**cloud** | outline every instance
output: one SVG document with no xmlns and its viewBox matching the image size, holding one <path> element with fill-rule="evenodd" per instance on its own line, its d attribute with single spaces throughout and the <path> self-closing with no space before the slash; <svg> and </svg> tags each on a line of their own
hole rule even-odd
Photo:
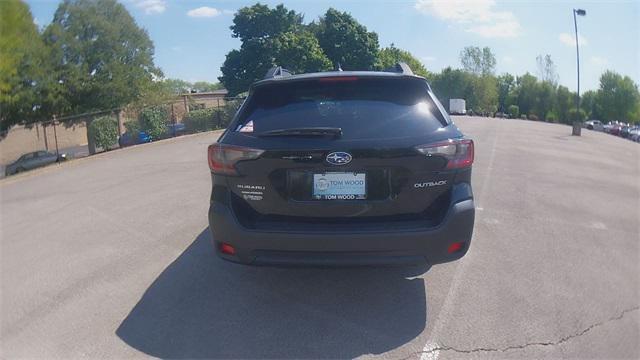
<svg viewBox="0 0 640 360">
<path fill-rule="evenodd" d="M 135 6 L 143 10 L 147 14 L 162 13 L 166 10 L 167 4 L 165 0 L 132 0 Z"/>
<path fill-rule="evenodd" d="M 573 34 L 565 33 L 561 33 L 558 38 L 559 40 L 560 41 L 566 45 L 571 47 L 575 47 L 576 43 L 575 41 L 575 37 Z M 579 34 L 578 37 L 580 46 L 584 46 L 588 45 L 588 42 L 586 38 Z"/>
<path fill-rule="evenodd" d="M 609 64 L 609 60 L 607 58 L 596 56 L 592 56 L 589 60 L 591 64 L 592 64 L 599 67 L 604 67 L 608 65 Z"/>
<path fill-rule="evenodd" d="M 488 38 L 514 38 L 519 36 L 521 32 L 521 27 L 519 22 L 513 13 L 508 11 L 496 11 L 494 8 L 496 4 L 494 0 L 417 0 L 414 7 L 418 12 L 439 18 L 457 24 L 463 25 L 466 31 Z"/>
<path fill-rule="evenodd" d="M 204 6 L 205 7 L 200 7 L 195 9 L 189 10 L 187 13 L 188 16 L 198 18 L 206 18 L 215 17 L 221 14 L 221 13 L 222 12 L 215 8 Z"/>
</svg>

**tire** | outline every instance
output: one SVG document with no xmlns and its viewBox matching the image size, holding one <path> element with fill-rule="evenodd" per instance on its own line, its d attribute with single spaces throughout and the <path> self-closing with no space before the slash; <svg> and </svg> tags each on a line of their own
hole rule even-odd
<svg viewBox="0 0 640 360">
<path fill-rule="evenodd" d="M 25 169 L 21 167 L 19 167 L 15 170 L 14 174 L 17 174 L 25 171 Z"/>
<path fill-rule="evenodd" d="M 592 130 L 593 130 L 593 126 L 592 125 L 588 125 L 587 128 L 587 129 Z"/>
</svg>

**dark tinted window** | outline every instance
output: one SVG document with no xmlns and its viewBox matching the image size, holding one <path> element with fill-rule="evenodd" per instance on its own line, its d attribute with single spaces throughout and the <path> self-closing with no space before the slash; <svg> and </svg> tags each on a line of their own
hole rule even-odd
<svg viewBox="0 0 640 360">
<path fill-rule="evenodd" d="M 345 81 L 330 81 L 319 79 L 262 86 L 257 88 L 246 107 L 235 130 L 252 120 L 255 134 L 269 130 L 306 127 L 340 127 L 343 131 L 343 138 L 352 139 L 362 139 L 400 137 L 410 137 L 429 133 L 446 124 L 442 114 L 429 96 L 426 82 L 418 79 L 380 79 L 352 78 Z"/>
<path fill-rule="evenodd" d="M 35 157 L 35 153 L 29 153 L 24 155 L 19 159 L 22 161 L 33 159 Z"/>
</svg>

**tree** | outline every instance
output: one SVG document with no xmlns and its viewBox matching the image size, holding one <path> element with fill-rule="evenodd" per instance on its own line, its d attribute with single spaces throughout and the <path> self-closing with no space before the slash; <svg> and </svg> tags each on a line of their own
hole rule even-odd
<svg viewBox="0 0 640 360">
<path fill-rule="evenodd" d="M 301 30 L 303 16 L 287 9 L 282 4 L 273 9 L 261 4 L 257 4 L 250 7 L 241 8 L 234 16 L 233 24 L 230 28 L 232 32 L 232 37 L 240 38 L 242 44 L 239 50 L 231 50 L 227 55 L 221 70 L 222 75 L 218 78 L 232 96 L 236 95 L 247 90 L 252 83 L 263 78 L 266 72 L 274 66 L 278 47 L 275 40 L 282 34 Z"/>
<path fill-rule="evenodd" d="M 482 48 L 469 46 L 463 49 L 460 54 L 460 60 L 463 66 L 464 70 L 477 75 L 489 75 L 494 73 L 496 64 L 495 56 L 489 47 Z"/>
<path fill-rule="evenodd" d="M 542 55 L 538 55 L 536 58 L 537 67 L 538 71 L 538 76 L 541 81 L 551 83 L 554 87 L 557 86 L 559 77 L 556 70 L 556 66 L 552 60 L 550 55 L 548 54 L 543 57 Z"/>
<path fill-rule="evenodd" d="M 493 114 L 497 109 L 498 99 L 498 95 L 496 77 L 489 75 L 484 75 L 480 76 L 471 76 L 471 88 L 467 96 L 467 106 L 476 112 L 483 113 L 489 113 Z"/>
<path fill-rule="evenodd" d="M 555 106 L 555 111 L 558 116 L 558 118 L 562 123 L 570 124 L 569 111 L 572 107 L 575 107 L 575 94 L 571 92 L 567 87 L 563 86 L 559 86 L 556 91 Z"/>
<path fill-rule="evenodd" d="M 438 98 L 448 110 L 449 104 L 449 100 L 453 98 L 458 98 L 467 99 L 472 92 L 471 81 L 471 75 L 463 70 L 447 67 L 438 74 L 432 75 L 433 79 L 431 82 L 432 89 Z"/>
<path fill-rule="evenodd" d="M 496 80 L 498 88 L 498 110 L 504 113 L 507 112 L 507 109 L 511 102 L 509 102 L 509 98 L 515 85 L 515 80 L 513 76 L 509 73 L 505 73 L 499 76 L 498 76 Z"/>
<path fill-rule="evenodd" d="M 545 81 L 541 82 L 536 82 L 535 91 L 535 95 L 534 112 L 541 119 L 547 120 L 546 117 L 547 113 L 552 112 L 553 107 L 556 94 L 555 86 L 548 82 Z M 557 114 L 554 114 L 556 119 L 557 121 Z"/>
<path fill-rule="evenodd" d="M 375 32 L 368 32 L 366 27 L 355 20 L 350 14 L 330 8 L 319 20 L 318 23 L 311 24 L 310 27 L 315 33 L 321 47 L 328 58 L 335 65 L 339 63 L 344 70 L 373 70 L 376 64 L 379 49 L 378 36 Z"/>
<path fill-rule="evenodd" d="M 581 96 L 580 101 L 580 107 L 590 119 L 602 119 L 601 112 L 598 108 L 597 97 L 597 92 L 593 90 L 585 91 Z M 571 104 L 569 108 L 575 108 L 575 94 L 572 94 Z"/>
<path fill-rule="evenodd" d="M 191 88 L 192 88 L 192 84 L 186 81 L 179 79 L 164 79 L 162 82 L 163 87 L 171 94 L 178 95 L 190 92 Z"/>
<path fill-rule="evenodd" d="M 252 83 L 263 78 L 267 71 L 274 66 L 274 60 L 271 47 L 267 47 L 260 42 L 254 41 L 247 41 L 242 44 L 240 50 L 232 50 L 228 53 L 221 69 L 222 75 L 218 78 L 228 91 L 230 96 L 234 96 L 247 90 Z"/>
<path fill-rule="evenodd" d="M 601 75 L 600 80 L 600 86 L 596 98 L 597 106 L 600 110 L 604 121 L 627 121 L 633 117 L 637 108 L 640 97 L 637 86 L 630 77 L 621 75 L 609 70 Z"/>
<path fill-rule="evenodd" d="M 526 73 L 527 74 L 517 77 L 516 82 L 516 105 L 518 105 L 521 114 L 531 114 L 534 108 L 536 99 L 537 85 L 537 80 L 532 74 Z"/>
<path fill-rule="evenodd" d="M 154 47 L 146 31 L 138 27 L 124 6 L 114 0 L 65 0 L 59 6 L 54 15 L 53 21 L 44 32 L 45 43 L 52 48 L 52 56 L 55 66 L 55 76 L 58 83 L 64 86 L 64 96 L 72 112 L 81 112 L 112 109 L 122 107 L 140 99 L 144 93 L 154 88 L 153 80 L 162 77 L 162 72 L 153 64 Z"/>
<path fill-rule="evenodd" d="M 294 31 L 302 27 L 303 16 L 292 10 L 288 10 L 281 4 L 272 9 L 265 5 L 258 3 L 252 6 L 242 8 L 234 15 L 233 24 L 230 28 L 232 31 L 232 37 L 238 38 L 244 43 L 248 41 L 263 41 L 278 36 L 283 33 Z"/>
<path fill-rule="evenodd" d="M 300 31 L 296 33 L 292 32 L 283 33 L 276 38 L 273 45 L 274 49 L 275 63 L 288 69 L 296 73 L 317 72 L 331 69 L 332 65 L 321 49 L 317 39 L 310 31 Z"/>
<path fill-rule="evenodd" d="M 381 49 L 379 53 L 378 64 L 378 69 L 382 70 L 393 66 L 399 62 L 404 62 L 410 67 L 415 74 L 426 78 L 430 76 L 424 65 L 409 52 L 398 48 L 392 43 L 389 47 Z"/>
<path fill-rule="evenodd" d="M 191 90 L 198 92 L 198 93 L 203 92 L 210 92 L 224 88 L 223 87 L 223 85 L 218 82 L 214 83 L 203 81 L 198 81 L 191 84 Z"/>
<path fill-rule="evenodd" d="M 20 0 L 1 0 L 0 5 L 0 131 L 4 131 L 16 123 L 33 121 L 38 113 L 38 103 L 44 83 L 43 79 L 46 73 L 45 64 L 45 49 L 31 14 L 27 5 Z"/>
</svg>

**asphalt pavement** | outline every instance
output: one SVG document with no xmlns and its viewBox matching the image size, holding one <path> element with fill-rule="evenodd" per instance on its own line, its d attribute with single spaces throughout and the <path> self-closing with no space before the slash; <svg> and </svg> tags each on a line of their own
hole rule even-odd
<svg viewBox="0 0 640 360">
<path fill-rule="evenodd" d="M 275 358 L 337 358 L 374 357 L 395 359 L 502 358 L 640 358 L 640 144 L 584 129 L 582 137 L 572 137 L 570 127 L 529 121 L 462 117 L 455 122 L 476 144 L 473 184 L 477 208 L 474 238 L 468 254 L 460 261 L 435 266 L 425 273 L 419 268 L 299 269 L 248 267 L 224 262 L 214 257 L 207 220 L 210 180 L 205 147 L 216 139 L 218 133 L 205 133 L 119 150 L 0 180 L 1 358 Z"/>
</svg>

